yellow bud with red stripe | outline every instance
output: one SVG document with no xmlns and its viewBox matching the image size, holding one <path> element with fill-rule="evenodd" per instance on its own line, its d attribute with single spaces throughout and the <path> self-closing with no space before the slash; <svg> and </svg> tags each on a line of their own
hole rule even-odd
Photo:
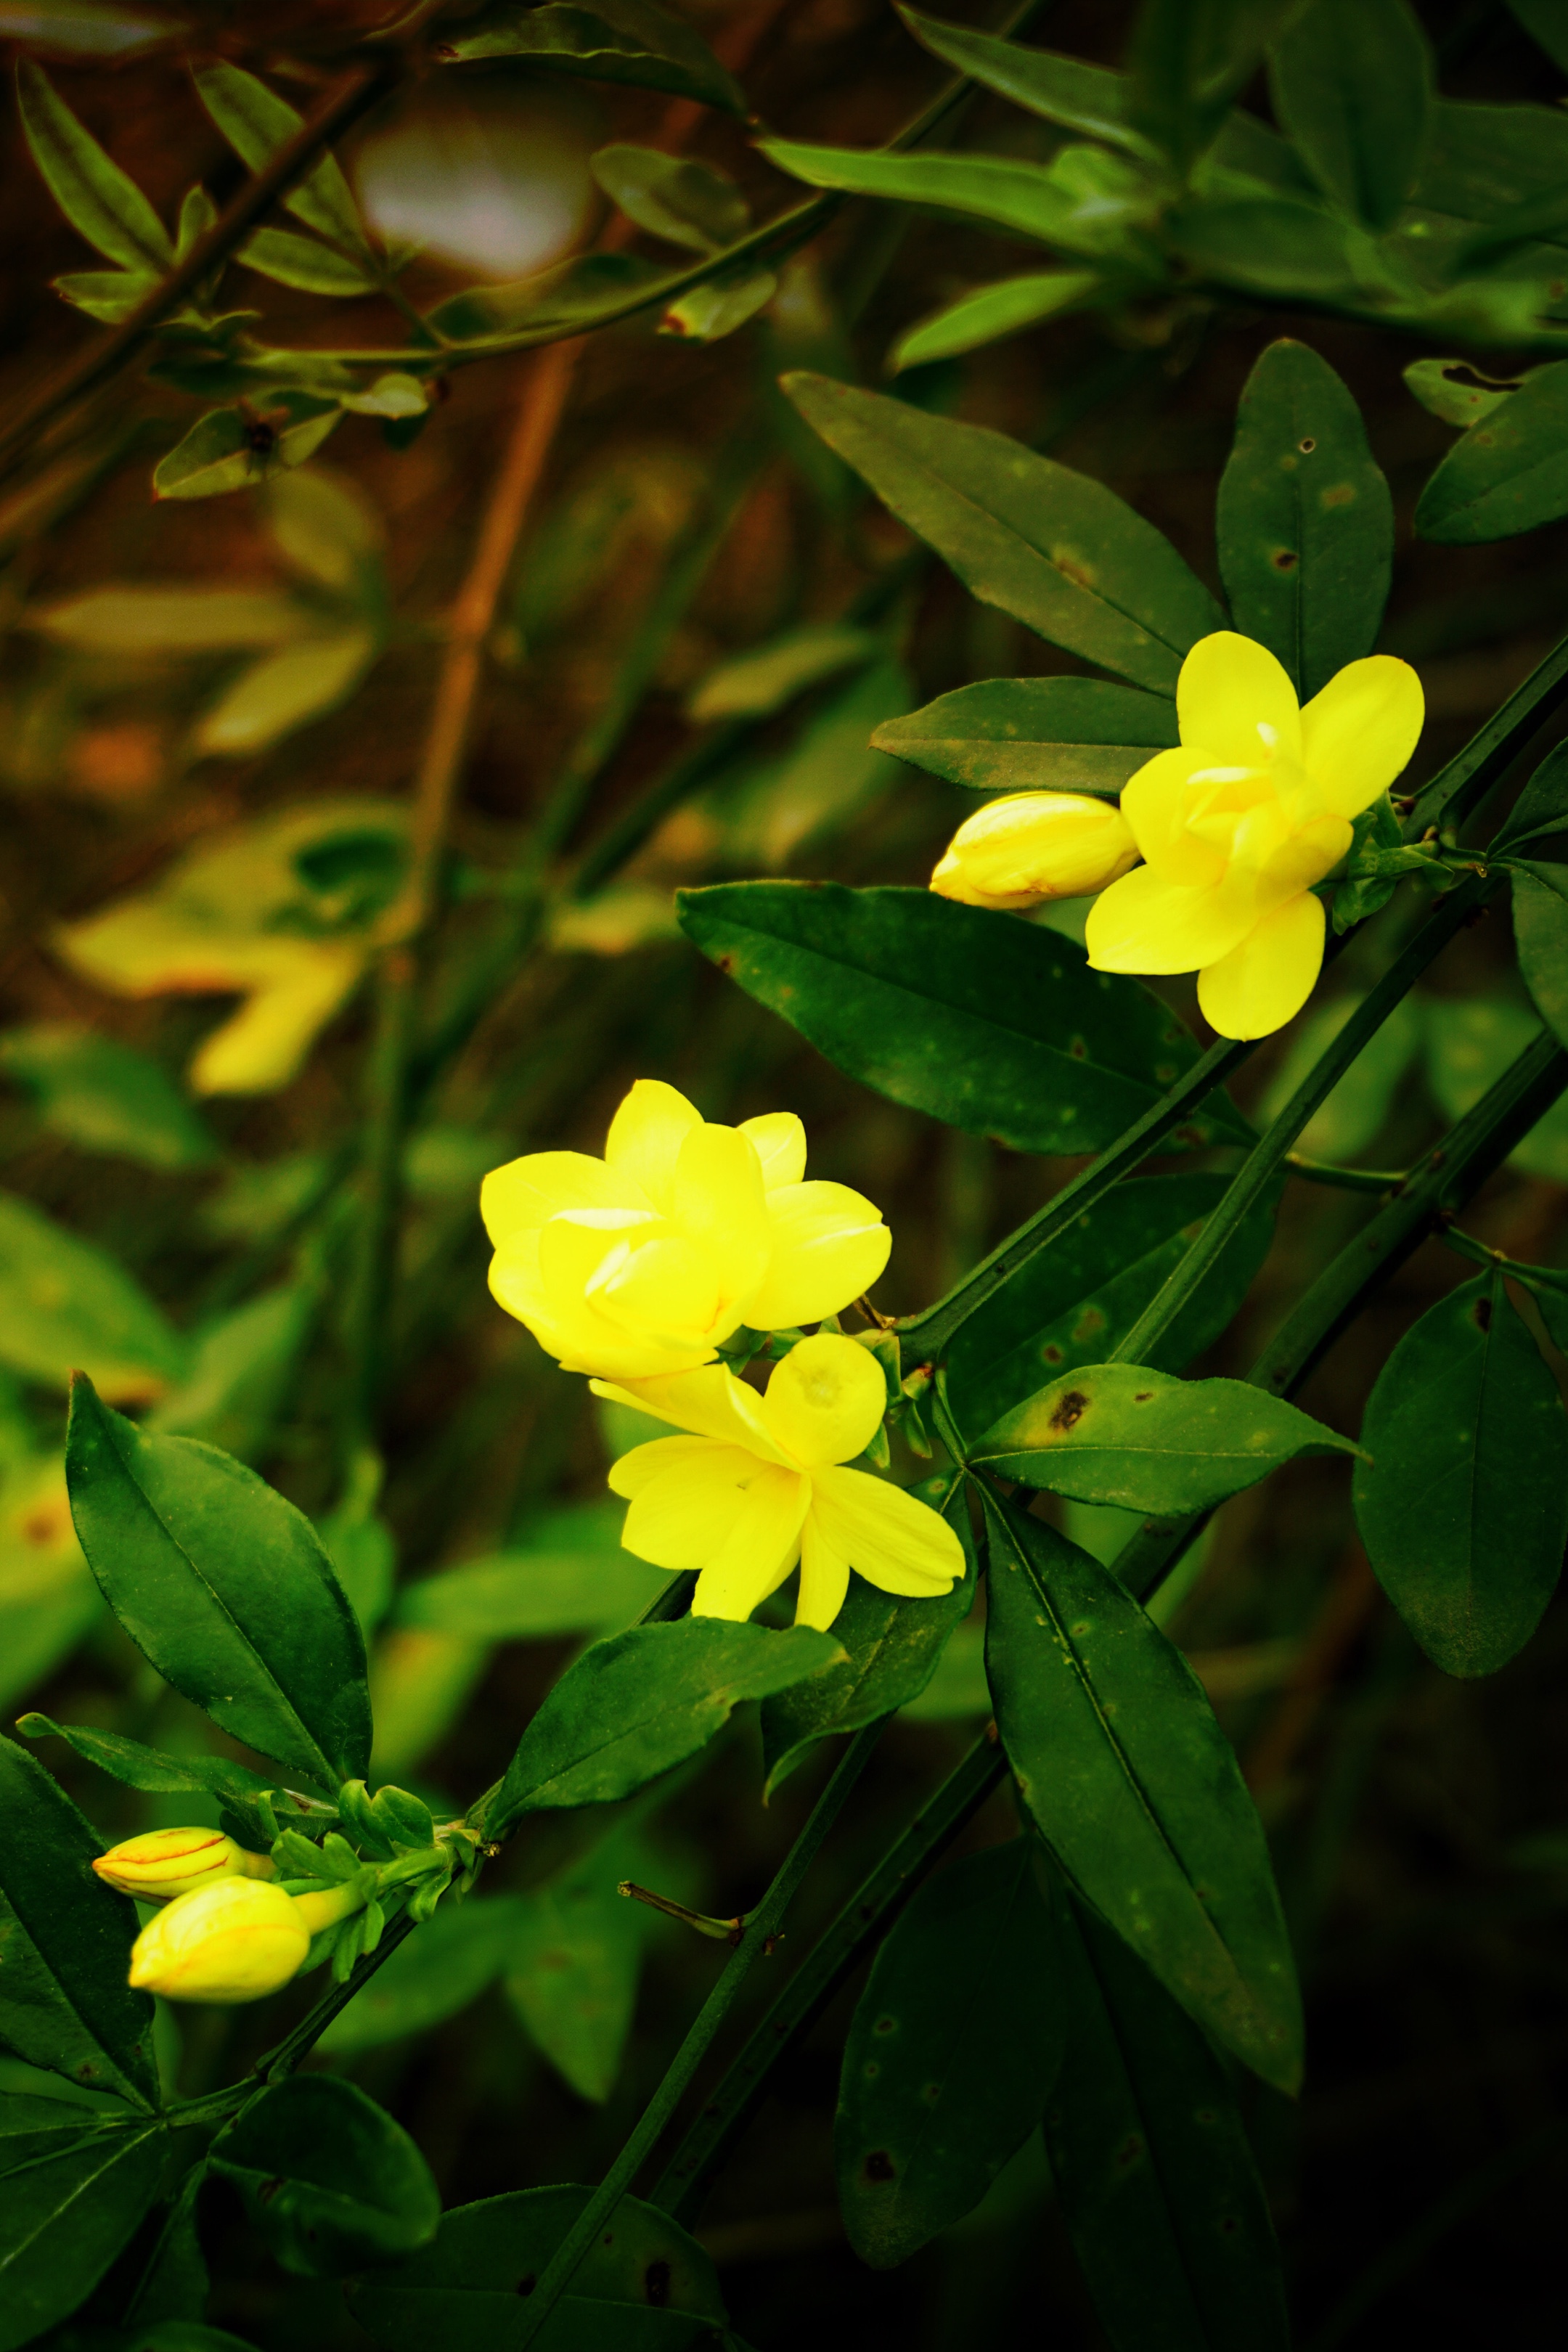
<svg viewBox="0 0 1568 2352">
<path fill-rule="evenodd" d="M 93 1860 L 94 1872 L 118 1890 L 145 1901 L 166 1901 L 228 1878 L 270 1879 L 277 1874 L 268 1855 L 248 1852 L 221 1832 L 205 1827 L 158 1830 L 122 1843 Z"/>
</svg>

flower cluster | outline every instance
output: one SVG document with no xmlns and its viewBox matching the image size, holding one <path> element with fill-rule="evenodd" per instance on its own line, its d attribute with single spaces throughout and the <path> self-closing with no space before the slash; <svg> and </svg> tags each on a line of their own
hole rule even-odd
<svg viewBox="0 0 1568 2352">
<path fill-rule="evenodd" d="M 366 1895 L 353 1884 L 294 1895 L 275 1883 L 275 1866 L 268 1856 L 247 1851 L 220 1832 L 193 1827 L 152 1832 L 121 1843 L 92 1862 L 96 1874 L 119 1891 L 164 1906 L 138 1935 L 132 1948 L 129 1981 L 134 1988 L 188 2001 L 231 2004 L 262 1998 L 287 1984 L 305 1964 L 313 1938 L 362 1907 Z"/>
<path fill-rule="evenodd" d="M 1283 666 L 1258 642 L 1221 631 L 1194 644 L 1181 669 L 1176 697 L 1181 748 L 1160 751 L 1127 782 L 1119 808 L 1082 795 L 1033 793 L 994 803 L 962 826 L 931 880 L 938 892 L 992 908 L 1018 908 L 1047 898 L 1098 893 L 1085 929 L 1089 964 L 1099 971 L 1154 975 L 1196 971 L 1201 1012 L 1219 1035 L 1251 1040 L 1281 1028 L 1303 1005 L 1321 968 L 1325 932 L 1324 905 L 1314 890 L 1351 849 L 1353 818 L 1371 807 L 1409 762 L 1425 719 L 1421 683 L 1408 664 L 1382 655 L 1347 664 L 1302 709 Z"/>
</svg>

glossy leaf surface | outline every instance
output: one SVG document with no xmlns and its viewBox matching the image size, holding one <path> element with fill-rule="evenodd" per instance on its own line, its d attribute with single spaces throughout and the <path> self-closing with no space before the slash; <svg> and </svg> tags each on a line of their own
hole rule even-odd
<svg viewBox="0 0 1568 2352">
<path fill-rule="evenodd" d="M 1294 1968 L 1261 1827 L 1232 1749 L 1188 1664 L 1110 1573 L 1057 1531 L 985 1490 L 990 1547 L 986 1664 L 1002 1739 L 1028 1812 L 1070 1879 L 1203 2027 L 1276 2087 L 1294 2090 L 1301 2067 L 1301 2017 Z"/>
<path fill-rule="evenodd" d="M 1442 543 L 1466 545 L 1490 541 L 1529 530 L 1568 512 L 1568 361 L 1542 367 L 1468 430 L 1450 450 L 1426 484 L 1416 506 L 1415 527 L 1421 537 Z"/>
<path fill-rule="evenodd" d="M 263 2092 L 212 2144 L 212 2168 L 239 2190 L 253 2225 L 277 2261 L 297 2276 L 324 2279 L 410 2252 L 432 2240 L 440 2218 L 440 2198 L 427 2166 L 407 2132 L 362 2091 L 333 2075 L 294 2074 Z"/>
<path fill-rule="evenodd" d="M 1174 707 L 1167 698 L 1103 681 L 1063 677 L 986 680 L 954 689 L 918 710 L 883 723 L 871 739 L 878 747 L 963 786 L 984 791 L 1058 790 L 1111 796 L 1159 750 L 1179 743 Z"/>
<path fill-rule="evenodd" d="M 162 2127 L 148 2124 L 117 2127 L 101 2126 L 66 2137 L 58 2151 L 36 2155 L 16 2169 L 0 2170 L 0 2352 L 13 2352 L 74 2312 L 129 2241 L 151 2206 L 159 2186 Z"/>
<path fill-rule="evenodd" d="M 972 291 L 924 319 L 900 337 L 888 356 L 887 370 L 891 374 L 973 350 L 1052 318 L 1089 305 L 1105 289 L 1106 279 L 1094 269 L 1055 269 L 1024 274 Z"/>
<path fill-rule="evenodd" d="M 1326 194 L 1368 228 L 1391 227 L 1415 186 L 1427 130 L 1434 63 L 1419 23 L 1405 0 L 1316 0 L 1296 15 L 1274 50 L 1269 88 L 1277 117 Z"/>
<path fill-rule="evenodd" d="M 1428 1310 L 1401 1339 L 1379 1377 L 1367 1407 L 1362 1439 L 1372 1460 L 1358 1465 L 1354 1491 L 1357 1521 L 1373 1570 L 1423 1648 L 1448 1674 L 1471 1676 L 1495 1672 L 1529 1640 L 1558 1581 L 1568 1536 L 1568 1425 L 1556 1382 L 1499 1276 L 1483 1273 Z"/>
<path fill-rule="evenodd" d="M 542 6 L 521 6 L 504 0 L 437 39 L 435 55 L 450 64 L 503 58 L 524 58 L 534 66 L 584 78 L 663 90 L 743 116 L 748 111 L 744 96 L 700 36 L 682 18 L 646 0 L 550 0 Z"/>
<path fill-rule="evenodd" d="M 101 1403 L 89 1381 L 75 1383 L 66 1458 L 73 1515 L 88 1561 L 123 1627 L 163 1675 L 237 1738 L 310 1779 L 328 1783 L 363 1775 L 368 1764 L 371 1731 L 363 1636 L 314 1531 L 304 1516 L 243 1465 L 196 1440 L 147 1434 Z"/>
<path fill-rule="evenodd" d="M 1165 1006 L 1137 983 L 1089 971 L 1085 950 L 1059 936 L 921 890 L 889 887 L 853 889 L 829 883 L 768 882 L 716 886 L 679 895 L 681 928 L 723 971 L 794 1026 L 842 1070 L 905 1106 L 1024 1151 L 1076 1152 L 1100 1149 L 1154 1102 L 1197 1057 L 1191 1038 Z M 1181 1137 L 1190 1144 L 1238 1134 L 1240 1122 L 1223 1097 L 1213 1097 Z"/>
</svg>

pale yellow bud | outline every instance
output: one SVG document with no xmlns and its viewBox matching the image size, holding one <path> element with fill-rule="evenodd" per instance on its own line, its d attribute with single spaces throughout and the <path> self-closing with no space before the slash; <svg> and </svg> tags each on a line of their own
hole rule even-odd
<svg viewBox="0 0 1568 2352">
<path fill-rule="evenodd" d="M 1113 802 L 1059 792 L 1009 795 L 984 806 L 961 826 L 931 877 L 931 889 L 954 899 L 995 909 L 1022 909 L 1045 900 L 1082 897 L 1102 890 L 1138 863 L 1139 852 L 1130 825 Z"/>
<path fill-rule="evenodd" d="M 174 1899 L 142 1929 L 132 1949 L 130 1985 L 176 2000 L 209 2003 L 234 2003 L 264 1998 L 291 1979 L 307 1958 L 311 1932 L 297 1902 L 275 1884 L 229 1876 Z"/>
<path fill-rule="evenodd" d="M 221 1880 L 240 1877 L 268 1879 L 277 1874 L 268 1855 L 248 1852 L 219 1831 L 197 1826 L 153 1832 L 117 1845 L 92 1862 L 94 1872 L 120 1891 L 149 1902 L 178 1897 Z"/>
</svg>

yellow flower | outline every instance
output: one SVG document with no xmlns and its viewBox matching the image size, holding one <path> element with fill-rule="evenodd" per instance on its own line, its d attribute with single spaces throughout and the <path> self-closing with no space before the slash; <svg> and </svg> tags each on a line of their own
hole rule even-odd
<svg viewBox="0 0 1568 2352">
<path fill-rule="evenodd" d="M 773 1370 L 764 1397 L 720 1365 L 616 1386 L 595 1381 L 594 1389 L 693 1433 L 644 1444 L 616 1462 L 608 1475 L 611 1488 L 630 1500 L 622 1546 L 663 1569 L 700 1570 L 692 1613 L 742 1621 L 801 1564 L 796 1622 L 826 1630 L 844 1603 L 851 1567 L 885 1591 L 928 1597 L 944 1592 L 965 1570 L 959 1537 L 937 1513 L 908 1493 L 871 1475 L 840 1466 L 865 1450 L 887 1405 L 884 1374 L 868 1350 L 841 1335 L 821 1334 L 800 1342 Z"/>
<path fill-rule="evenodd" d="M 247 1877 L 229 1877 L 174 1897 L 142 1931 L 131 1950 L 130 1985 L 177 2000 L 207 2003 L 235 2003 L 264 1998 L 290 1980 L 305 1962 L 312 1937 L 363 1906 L 366 1894 L 353 1883 L 293 1897 L 277 1885 Z"/>
<path fill-rule="evenodd" d="M 93 1870 L 117 1890 L 147 1901 L 166 1901 L 225 1878 L 270 1879 L 277 1874 L 269 1856 L 247 1851 L 221 1832 L 207 1828 L 160 1830 L 120 1843 L 92 1862 Z"/>
<path fill-rule="evenodd" d="M 1352 845 L 1352 821 L 1394 782 L 1412 756 L 1425 716 L 1421 685 L 1410 666 L 1390 656 L 1371 656 L 1342 667 L 1302 709 L 1282 666 L 1262 645 L 1232 632 L 1218 632 L 1197 642 L 1184 661 L 1176 690 L 1182 748 L 1160 751 L 1128 782 L 1121 803 L 1145 864 L 1110 885 L 1089 912 L 1086 938 L 1091 965 L 1100 971 L 1155 974 L 1197 971 L 1200 1008 L 1218 1034 L 1242 1040 L 1266 1035 L 1291 1019 L 1311 991 L 1321 964 L 1326 917 L 1310 886 L 1328 875 Z"/>
<path fill-rule="evenodd" d="M 1130 826 L 1114 803 L 1084 795 L 1045 792 L 1008 795 L 983 807 L 961 826 L 931 877 L 932 890 L 967 903 L 997 909 L 1021 909 L 1045 900 L 1083 896 L 1100 891 L 1135 864 L 1140 853 Z"/>
<path fill-rule="evenodd" d="M 492 1293 L 567 1370 L 633 1380 L 700 1366 L 742 1324 L 769 1330 L 817 1321 L 845 1307 L 879 1278 L 891 1243 L 879 1211 L 858 1193 L 834 1182 L 805 1182 L 805 1136 L 798 1117 L 776 1112 L 732 1127 L 707 1122 L 675 1087 L 644 1079 L 634 1085 L 612 1121 L 603 1161 L 565 1150 L 528 1155 L 489 1173 L 481 1189 L 481 1209 L 495 1252 L 489 1277 Z"/>
</svg>

